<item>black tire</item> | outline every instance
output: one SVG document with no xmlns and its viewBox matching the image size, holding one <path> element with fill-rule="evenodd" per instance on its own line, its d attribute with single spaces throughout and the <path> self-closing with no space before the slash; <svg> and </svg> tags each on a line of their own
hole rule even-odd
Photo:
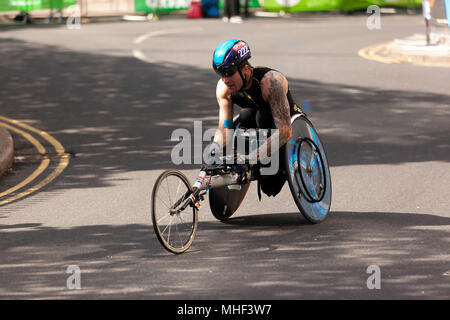
<svg viewBox="0 0 450 320">
<path fill-rule="evenodd" d="M 287 178 L 292 195 L 297 206 L 304 217 L 311 223 L 319 223 L 324 221 L 328 216 L 331 205 L 331 197 L 332 193 L 331 184 L 331 178 L 327 158 L 322 144 L 317 133 L 312 124 L 304 115 L 299 116 L 294 116 L 292 124 L 292 135 L 285 148 L 286 155 L 285 159 L 286 163 Z M 309 165 L 305 165 L 301 158 L 305 153 L 310 162 Z"/>
<path fill-rule="evenodd" d="M 152 220 L 154 229 L 157 237 L 162 246 L 170 252 L 177 254 L 185 252 L 193 243 L 197 229 L 198 223 L 198 210 L 193 206 L 188 205 L 185 210 L 179 212 L 175 212 L 176 210 L 169 211 L 180 198 L 187 199 L 192 193 L 193 189 L 185 175 L 181 172 L 177 170 L 165 170 L 158 178 L 154 186 L 152 193 Z M 179 204 L 176 209 L 181 207 Z M 179 203 L 184 203 L 184 200 Z"/>
</svg>

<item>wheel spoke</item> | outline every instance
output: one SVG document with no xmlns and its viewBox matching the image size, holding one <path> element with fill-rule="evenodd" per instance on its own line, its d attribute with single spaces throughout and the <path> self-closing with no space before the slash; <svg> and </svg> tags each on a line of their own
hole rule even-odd
<svg viewBox="0 0 450 320">
<path fill-rule="evenodd" d="M 170 227 L 172 223 L 173 217 L 172 215 L 171 218 L 171 219 L 164 229 L 161 233 L 162 234 L 164 234 L 167 228 L 169 228 L 169 239 L 170 237 Z"/>
<path fill-rule="evenodd" d="M 167 189 L 168 191 L 169 203 L 172 203 L 170 194 L 170 190 L 168 182 L 169 179 L 168 178 L 164 180 L 166 180 Z"/>
<path fill-rule="evenodd" d="M 165 207 L 170 210 L 171 209 L 170 206 L 165 203 L 159 196 L 160 195 L 156 195 L 158 199 L 162 202 Z"/>
<path fill-rule="evenodd" d="M 180 180 L 178 184 L 176 193 L 175 194 L 175 199 L 179 199 L 179 195 L 178 197 L 180 187 L 182 183 L 182 180 Z"/>
<path fill-rule="evenodd" d="M 168 218 L 168 217 L 172 217 L 171 216 L 170 214 L 167 214 L 163 216 L 158 220 L 157 219 L 157 224 L 158 224 L 162 221 Z"/>
<path fill-rule="evenodd" d="M 178 224 L 176 224 L 177 233 L 179 241 L 180 241 L 180 244 L 182 247 L 183 243 L 183 239 L 181 237 L 180 232 L 178 232 Z"/>
<path fill-rule="evenodd" d="M 171 228 L 173 219 L 173 215 L 171 219 L 171 220 L 168 226 L 169 226 L 168 235 L 167 241 L 170 245 L 170 238 Z"/>
</svg>

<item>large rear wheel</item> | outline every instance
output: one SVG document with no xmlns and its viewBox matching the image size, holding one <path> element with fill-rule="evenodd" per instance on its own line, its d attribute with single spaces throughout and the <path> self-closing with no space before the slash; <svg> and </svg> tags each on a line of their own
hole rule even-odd
<svg viewBox="0 0 450 320">
<path fill-rule="evenodd" d="M 322 144 L 317 133 L 312 124 L 304 115 L 293 117 L 292 126 L 292 135 L 286 146 L 286 164 L 289 186 L 295 202 L 300 211 L 305 218 L 312 223 L 319 223 L 323 221 L 327 218 L 331 204 L 331 177 L 326 155 Z"/>
</svg>

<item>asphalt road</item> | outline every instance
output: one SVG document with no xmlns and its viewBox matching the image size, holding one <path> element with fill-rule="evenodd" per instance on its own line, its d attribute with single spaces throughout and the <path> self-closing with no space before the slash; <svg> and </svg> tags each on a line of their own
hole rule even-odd
<svg viewBox="0 0 450 320">
<path fill-rule="evenodd" d="M 0 29 L 0 115 L 26 123 L 55 137 L 71 155 L 68 167 L 51 182 L 30 195 L 0 207 L 0 298 L 149 299 L 450 299 L 450 149 L 449 138 L 450 116 L 450 69 L 400 64 L 385 64 L 363 59 L 356 54 L 362 47 L 424 32 L 422 16 L 382 15 L 381 30 L 367 30 L 365 16 L 314 15 L 310 17 L 283 19 L 251 19 L 240 25 L 213 20 L 162 19 L 156 23 L 132 22 L 82 24 L 81 30 L 69 30 L 63 26 L 41 26 Z M 323 224 L 311 225 L 299 214 L 286 185 L 278 197 L 258 201 L 254 184 L 237 213 L 225 224 L 212 218 L 207 201 L 203 206 L 196 240 L 188 252 L 177 256 L 167 253 L 159 244 L 153 232 L 150 215 L 150 195 L 155 180 L 164 169 L 176 167 L 171 162 L 171 133 L 178 128 L 193 130 L 193 120 L 203 120 L 204 129 L 213 127 L 217 120 L 215 89 L 217 78 L 210 66 L 213 48 L 228 38 L 241 38 L 247 40 L 253 52 L 252 64 L 271 66 L 286 74 L 295 99 L 309 106 L 307 112 L 322 137 L 331 166 L 333 189 L 332 213 Z M 14 186 L 36 169 L 39 160 L 25 156 L 2 181 L 1 190 Z M 368 290 L 369 265 L 378 265 L 381 272 L 381 289 Z M 74 291 L 67 287 L 70 265 L 79 266 L 82 288 Z M 14 132 L 17 155 L 33 154 L 29 140 Z M 193 179 L 200 166 L 193 164 L 179 167 Z"/>
</svg>

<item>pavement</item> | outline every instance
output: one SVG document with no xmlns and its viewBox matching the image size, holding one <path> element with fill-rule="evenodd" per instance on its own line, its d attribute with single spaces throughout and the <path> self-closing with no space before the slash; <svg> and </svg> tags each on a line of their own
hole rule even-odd
<svg viewBox="0 0 450 320">
<path fill-rule="evenodd" d="M 438 33 L 432 33 L 430 38 L 430 44 L 427 44 L 425 35 L 417 34 L 414 35 L 405 39 L 396 39 L 387 45 L 388 54 L 392 57 L 405 60 L 409 63 L 427 64 L 431 65 L 450 66 L 450 36 Z"/>
</svg>

